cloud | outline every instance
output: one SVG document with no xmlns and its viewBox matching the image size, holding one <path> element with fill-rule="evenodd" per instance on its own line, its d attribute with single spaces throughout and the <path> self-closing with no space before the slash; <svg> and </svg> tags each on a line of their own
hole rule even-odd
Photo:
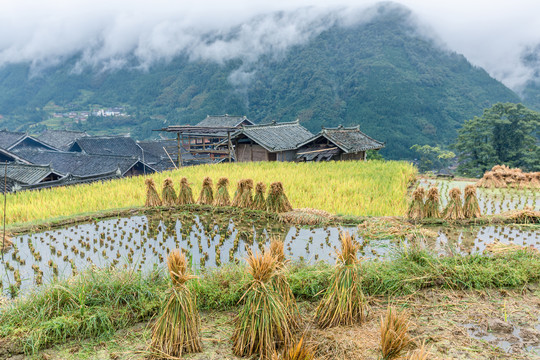
<svg viewBox="0 0 540 360">
<path fill-rule="evenodd" d="M 236 58 L 243 59 L 244 66 L 231 78 L 243 82 L 254 69 L 250 67 L 261 55 L 281 56 L 291 46 L 302 44 L 334 24 L 355 24 L 370 18 L 370 9 L 376 2 L 367 0 L 340 0 L 330 3 L 325 0 L 291 0 L 257 1 L 249 0 L 213 1 L 207 0 L 189 1 L 167 0 L 51 0 L 47 1 L 25 0 L 7 0 L 0 13 L 0 65 L 27 61 L 35 71 L 57 64 L 78 54 L 81 58 L 72 70 L 79 73 L 89 67 L 104 70 L 112 70 L 134 64 L 130 61 L 135 59 L 138 67 L 146 70 L 156 61 L 167 60 L 184 53 L 192 59 L 222 62 Z M 524 52 L 537 49 L 540 42 L 540 2 L 531 0 L 499 1 L 478 0 L 474 1 L 456 0 L 449 2 L 426 0 L 398 0 L 397 2 L 410 8 L 424 33 L 435 38 L 447 48 L 463 54 L 474 64 L 485 68 L 491 75 L 517 90 L 540 69 L 538 62 L 524 62 Z"/>
</svg>

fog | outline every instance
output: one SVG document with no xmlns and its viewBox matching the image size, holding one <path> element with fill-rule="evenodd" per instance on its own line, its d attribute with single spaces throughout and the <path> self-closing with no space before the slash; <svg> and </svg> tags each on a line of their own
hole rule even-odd
<svg viewBox="0 0 540 360">
<path fill-rule="evenodd" d="M 75 55 L 81 56 L 71 71 L 78 72 L 91 68 L 106 71 L 123 67 L 134 63 L 143 71 L 157 61 L 167 60 L 184 53 L 192 59 L 220 62 L 240 57 L 248 67 L 262 55 L 280 56 L 291 46 L 304 43 L 331 26 L 358 24 L 372 18 L 374 1 L 350 0 L 333 1 L 330 6 L 327 1 L 258 1 L 250 0 L 216 1 L 202 0 L 196 1 L 160 0 L 155 1 L 127 0 L 106 1 L 100 0 L 9 0 L 3 2 L 0 14 L 0 65 L 23 62 L 31 63 L 34 74 L 49 66 L 59 64 Z M 396 2 L 410 9 L 421 33 L 434 38 L 441 47 L 464 54 L 473 64 L 485 68 L 491 75 L 517 91 L 540 69 L 539 61 L 531 62 L 526 66 L 522 60 L 525 51 L 537 48 L 540 41 L 540 2 L 524 0 L 504 1 L 437 1 L 401 0 Z M 245 81 L 250 75 L 247 70 L 230 78 L 234 81 Z"/>
</svg>

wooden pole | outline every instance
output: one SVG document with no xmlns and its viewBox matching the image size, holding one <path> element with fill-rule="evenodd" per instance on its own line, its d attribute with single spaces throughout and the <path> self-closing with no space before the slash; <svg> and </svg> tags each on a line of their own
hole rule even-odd
<svg viewBox="0 0 540 360">
<path fill-rule="evenodd" d="M 3 230 L 2 249 L 2 260 L 4 259 L 5 237 L 6 239 L 6 217 L 7 197 L 6 193 L 7 187 L 7 160 L 5 164 L 4 185 L 4 192 L 3 190 L 4 196 L 4 202 L 3 223 Z"/>
<path fill-rule="evenodd" d="M 232 146 L 230 132 L 231 131 L 227 131 L 228 143 L 228 159 L 229 163 L 232 162 Z"/>
<path fill-rule="evenodd" d="M 177 158 L 178 168 L 182 166 L 181 163 L 182 159 L 181 158 L 181 147 L 180 138 L 180 134 L 178 131 L 177 136 Z"/>
</svg>

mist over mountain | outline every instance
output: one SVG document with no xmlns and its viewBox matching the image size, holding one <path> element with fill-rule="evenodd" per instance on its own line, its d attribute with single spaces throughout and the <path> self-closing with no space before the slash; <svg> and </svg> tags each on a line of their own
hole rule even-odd
<svg viewBox="0 0 540 360">
<path fill-rule="evenodd" d="M 151 46 L 141 59 L 141 51 L 106 58 L 101 62 L 89 61 L 100 57 L 85 50 L 48 62 L 7 64 L 0 69 L 0 125 L 14 130 L 29 129 L 36 132 L 43 127 L 55 105 L 67 110 L 88 110 L 97 106 L 106 107 L 124 106 L 131 116 L 126 118 L 91 118 L 87 121 L 75 123 L 68 120 L 54 123 L 57 127 L 69 127 L 93 132 L 120 133 L 130 132 L 133 137 L 144 138 L 157 135 L 150 130 L 170 124 L 194 124 L 209 114 L 243 114 L 256 122 L 301 120 L 302 124 L 313 132 L 319 131 L 321 126 L 358 125 L 368 134 L 387 143 L 384 153 L 388 158 L 410 158 L 414 156 L 409 147 L 415 143 L 447 145 L 453 141 L 461 124 L 497 102 L 520 102 L 518 95 L 493 78 L 484 70 L 469 63 L 465 57 L 442 47 L 419 27 L 411 11 L 399 5 L 384 3 L 360 12 L 343 14 L 342 9 L 322 14 L 318 11 L 298 12 L 276 12 L 266 16 L 256 17 L 227 32 L 209 32 L 196 46 L 175 48 L 170 57 L 152 58 Z M 293 20 L 300 17 L 304 20 L 290 25 Z M 250 34 L 258 40 L 250 43 Z M 271 32 L 280 27 L 280 33 Z"/>
</svg>

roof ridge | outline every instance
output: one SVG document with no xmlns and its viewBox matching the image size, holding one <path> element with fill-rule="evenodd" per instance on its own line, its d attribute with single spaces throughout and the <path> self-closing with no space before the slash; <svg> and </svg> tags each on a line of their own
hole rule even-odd
<svg viewBox="0 0 540 360">
<path fill-rule="evenodd" d="M 246 125 L 242 125 L 243 128 L 252 129 L 258 127 L 267 127 L 271 126 L 278 127 L 276 126 L 295 125 L 299 125 L 303 127 L 304 126 L 300 125 L 298 118 L 297 120 L 289 122 L 283 122 L 279 123 L 274 120 L 272 122 L 263 124 Z"/>
</svg>

